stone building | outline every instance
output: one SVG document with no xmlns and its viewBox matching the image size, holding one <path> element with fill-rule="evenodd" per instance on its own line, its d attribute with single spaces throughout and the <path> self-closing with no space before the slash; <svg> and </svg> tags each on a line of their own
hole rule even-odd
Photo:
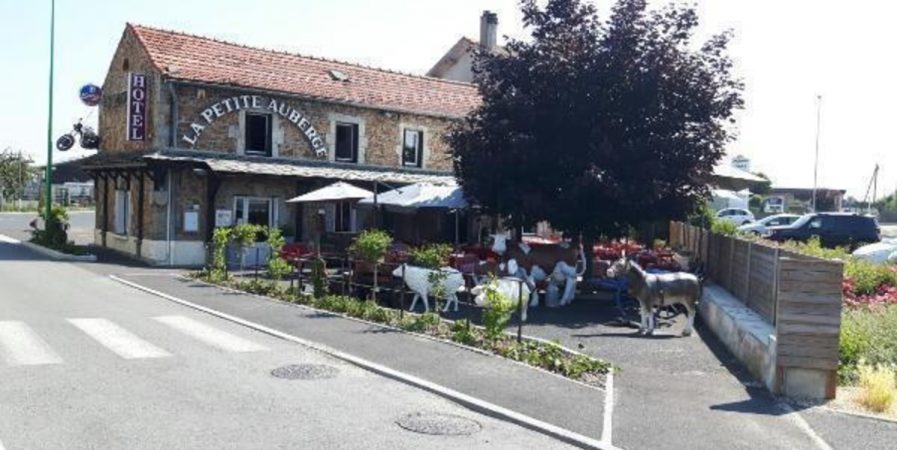
<svg viewBox="0 0 897 450">
<path fill-rule="evenodd" d="M 330 204 L 320 208 L 285 201 L 340 179 L 376 192 L 411 183 L 453 184 L 449 150 L 443 139 L 449 125 L 475 107 L 480 100 L 473 84 L 400 73 L 336 61 L 249 47 L 198 36 L 129 24 L 125 29 L 106 75 L 99 112 L 100 150 L 87 169 L 95 176 L 97 202 L 95 243 L 159 264 L 196 266 L 205 263 L 207 245 L 214 227 L 247 222 L 280 227 L 298 241 L 307 241 L 320 233 L 351 233 L 375 220 L 349 204 Z"/>
</svg>

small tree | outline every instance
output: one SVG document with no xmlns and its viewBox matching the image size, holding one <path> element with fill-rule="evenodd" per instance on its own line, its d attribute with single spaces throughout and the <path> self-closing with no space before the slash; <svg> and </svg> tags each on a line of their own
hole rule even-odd
<svg viewBox="0 0 897 450">
<path fill-rule="evenodd" d="M 231 241 L 236 248 L 236 250 L 240 257 L 240 266 L 241 272 L 244 268 L 244 252 L 257 241 L 258 235 L 262 228 L 257 225 L 253 224 L 240 224 L 233 227 L 231 235 Z"/>
<path fill-rule="evenodd" d="M 2 204 L 10 199 L 14 199 L 21 196 L 27 183 L 36 171 L 31 165 L 32 161 L 29 157 L 23 156 L 21 152 L 13 153 L 9 148 L 0 153 L 0 210 L 4 209 Z"/>
<path fill-rule="evenodd" d="M 285 244 L 285 240 L 280 229 L 276 227 L 268 227 L 266 232 L 267 236 L 267 242 L 270 248 L 271 253 L 268 260 L 267 265 L 268 272 L 271 278 L 278 281 L 291 272 L 292 267 L 289 262 L 282 257 L 281 252 Z"/>
<path fill-rule="evenodd" d="M 381 230 L 373 229 L 361 232 L 354 240 L 349 249 L 350 253 L 359 259 L 371 265 L 373 269 L 373 287 L 374 297 L 379 290 L 378 283 L 378 267 L 384 260 L 392 241 L 392 237 L 386 232 Z"/>
<path fill-rule="evenodd" d="M 217 282 L 228 279 L 227 266 L 227 254 L 226 256 L 227 247 L 230 243 L 233 235 L 232 233 L 233 229 L 228 227 L 219 227 L 214 229 L 212 239 L 212 258 L 211 265 L 208 271 L 211 281 Z"/>
</svg>

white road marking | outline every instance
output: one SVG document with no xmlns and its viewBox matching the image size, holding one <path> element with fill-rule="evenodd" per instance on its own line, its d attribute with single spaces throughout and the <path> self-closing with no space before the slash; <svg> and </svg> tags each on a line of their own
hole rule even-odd
<svg viewBox="0 0 897 450">
<path fill-rule="evenodd" d="M 45 341 L 23 322 L 17 321 L 0 321 L 0 351 L 6 363 L 12 366 L 32 365 L 55 364 L 61 363 L 62 359 Z"/>
<path fill-rule="evenodd" d="M 1 440 L 0 442 L 0 450 L 5 450 L 5 448 Z"/>
<path fill-rule="evenodd" d="M 798 428 L 808 436 L 818 450 L 832 450 L 832 447 L 820 436 L 813 429 L 802 416 L 789 405 L 785 403 L 780 403 L 779 407 L 787 413 L 783 416 L 788 420 L 789 420 Z"/>
<path fill-rule="evenodd" d="M 172 356 L 168 352 L 147 342 L 116 324 L 106 319 L 100 318 L 83 318 L 79 319 L 68 319 L 69 322 L 102 345 L 125 359 L 156 358 Z"/>
<path fill-rule="evenodd" d="M 614 405 L 614 387 L 613 383 L 614 379 L 613 372 L 613 368 L 606 374 L 605 389 L 605 396 L 603 416 L 603 421 L 601 437 L 601 441 L 611 448 L 612 445 L 612 420 Z"/>
<path fill-rule="evenodd" d="M 5 235 L 0 234 L 0 242 L 15 244 L 19 244 L 22 242 L 21 241 L 10 237 Z M 0 450 L 2 450 L 2 447 L 0 447 Z"/>
<path fill-rule="evenodd" d="M 207 344 L 226 351 L 237 352 L 244 352 L 263 351 L 268 350 L 268 348 L 229 333 L 220 330 L 195 320 L 181 316 L 163 316 L 153 318 L 156 320 Z"/>
</svg>

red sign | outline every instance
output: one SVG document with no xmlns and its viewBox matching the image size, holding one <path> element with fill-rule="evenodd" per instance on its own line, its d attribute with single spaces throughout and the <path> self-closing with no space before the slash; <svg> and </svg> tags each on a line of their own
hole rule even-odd
<svg viewBox="0 0 897 450">
<path fill-rule="evenodd" d="M 145 74 L 128 73 L 128 96 L 127 119 L 127 140 L 132 141 L 144 141 L 146 134 L 146 116 L 147 96 L 146 79 Z"/>
</svg>

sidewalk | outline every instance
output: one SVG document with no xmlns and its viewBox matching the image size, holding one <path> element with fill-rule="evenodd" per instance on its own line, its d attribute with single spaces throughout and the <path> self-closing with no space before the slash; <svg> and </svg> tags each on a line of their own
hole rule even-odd
<svg viewBox="0 0 897 450">
<path fill-rule="evenodd" d="M 169 274 L 158 273 L 132 274 L 118 275 L 123 279 L 169 295 L 289 334 L 330 347 L 437 384 L 508 409 L 598 440 L 602 433 L 604 392 L 575 382 L 498 357 L 489 356 L 455 346 L 308 309 L 223 290 L 203 283 L 177 278 Z"/>
</svg>

